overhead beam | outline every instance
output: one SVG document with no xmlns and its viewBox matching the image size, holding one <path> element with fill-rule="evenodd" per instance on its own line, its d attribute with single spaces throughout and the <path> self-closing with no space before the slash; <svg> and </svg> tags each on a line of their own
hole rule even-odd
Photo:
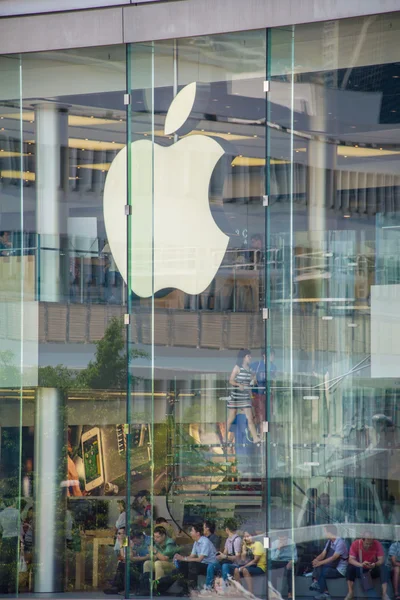
<svg viewBox="0 0 400 600">
<path fill-rule="evenodd" d="M 187 37 L 282 26 L 362 16 L 378 13 L 388 13 L 400 10 L 400 0 L 380 0 L 379 5 L 373 0 L 332 0 L 326 3 L 319 0 L 282 0 L 277 1 L 254 0 L 175 0 L 160 2 L 149 2 L 88 10 L 77 10 L 47 14 L 0 18 L 0 54 L 8 54 L 74 48 L 110 45 L 115 44 Z"/>
</svg>

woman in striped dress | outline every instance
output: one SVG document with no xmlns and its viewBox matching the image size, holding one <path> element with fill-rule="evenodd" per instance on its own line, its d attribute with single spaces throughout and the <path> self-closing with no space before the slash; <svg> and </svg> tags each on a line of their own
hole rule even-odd
<svg viewBox="0 0 400 600">
<path fill-rule="evenodd" d="M 227 405 L 228 410 L 227 427 L 227 435 L 229 435 L 229 431 L 239 409 L 243 411 L 247 418 L 248 422 L 248 427 L 255 444 L 261 441 L 257 433 L 253 419 L 252 406 L 252 397 L 251 388 L 255 383 L 256 379 L 254 373 L 250 370 L 251 354 L 250 350 L 246 349 L 240 349 L 238 353 L 236 364 L 232 371 L 229 381 L 232 388 Z"/>
</svg>

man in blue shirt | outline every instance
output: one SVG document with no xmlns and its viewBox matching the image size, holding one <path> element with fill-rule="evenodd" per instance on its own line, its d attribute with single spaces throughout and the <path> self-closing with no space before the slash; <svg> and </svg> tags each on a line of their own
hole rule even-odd
<svg viewBox="0 0 400 600">
<path fill-rule="evenodd" d="M 346 542 L 341 538 L 337 536 L 337 527 L 334 525 L 325 525 L 324 530 L 324 534 L 327 540 L 324 550 L 313 560 L 312 564 L 314 568 L 313 575 L 314 579 L 317 580 L 317 584 L 313 583 L 310 589 L 318 589 L 321 593 L 314 598 L 317 600 L 329 600 L 330 597 L 327 585 L 326 579 L 331 578 L 345 578 L 348 564 L 349 554 L 348 548 Z"/>
<path fill-rule="evenodd" d="M 199 574 L 206 575 L 208 564 L 216 563 L 216 549 L 210 540 L 203 535 L 203 524 L 199 523 L 192 526 L 190 534 L 194 542 L 194 544 L 190 555 L 186 557 L 176 553 L 173 560 L 178 562 L 178 568 L 182 577 L 181 584 L 184 592 L 188 593 L 190 589 L 194 589 L 197 584 L 197 578 Z"/>
</svg>

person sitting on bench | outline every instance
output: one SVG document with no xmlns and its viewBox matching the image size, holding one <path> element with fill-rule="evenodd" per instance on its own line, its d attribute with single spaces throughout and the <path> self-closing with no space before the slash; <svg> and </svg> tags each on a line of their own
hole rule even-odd
<svg viewBox="0 0 400 600">
<path fill-rule="evenodd" d="M 286 577 L 288 592 L 288 599 L 292 598 L 292 581 L 293 563 L 297 561 L 297 551 L 296 546 L 292 540 L 288 536 L 288 531 L 283 530 L 278 533 L 278 539 L 272 543 L 271 552 L 271 581 L 274 587 L 277 588 L 277 573 L 282 569 Z"/>
<path fill-rule="evenodd" d="M 333 578 L 344 578 L 346 574 L 348 562 L 348 548 L 345 541 L 341 538 L 337 536 L 337 527 L 334 525 L 326 525 L 324 528 L 324 534 L 328 541 L 325 546 L 323 551 L 314 559 L 312 564 L 314 568 L 313 575 L 315 580 L 310 589 L 320 590 L 320 594 L 316 596 L 316 600 L 329 600 L 330 597 L 327 585 L 326 579 Z"/>
<path fill-rule="evenodd" d="M 400 600 L 399 589 L 400 565 L 400 541 L 395 541 L 397 542 L 392 543 L 389 549 L 388 556 L 388 565 L 391 571 L 392 575 L 393 588 L 395 600 Z"/>
<path fill-rule="evenodd" d="M 237 581 L 240 581 L 240 577 L 243 577 L 246 583 L 249 592 L 253 594 L 253 584 L 252 577 L 259 575 L 264 575 L 266 571 L 266 555 L 265 550 L 261 542 L 255 539 L 255 533 L 254 529 L 248 527 L 244 533 L 241 559 L 244 563 L 242 566 L 235 568 L 234 577 Z"/>
<path fill-rule="evenodd" d="M 366 580 L 366 576 L 372 579 L 380 577 L 382 589 L 382 600 L 390 600 L 387 594 L 387 569 L 384 563 L 385 559 L 385 555 L 384 550 L 380 542 L 374 539 L 373 534 L 369 531 L 365 531 L 362 538 L 354 541 L 351 545 L 349 553 L 349 563 L 347 573 L 348 593 L 345 600 L 353 600 L 354 596 L 353 589 L 356 577 Z"/>
<path fill-rule="evenodd" d="M 216 562 L 217 558 L 215 547 L 209 539 L 203 535 L 203 523 L 197 523 L 192 526 L 190 534 L 194 542 L 194 544 L 190 555 L 185 557 L 180 554 L 175 554 L 174 561 L 177 561 L 178 569 L 182 577 L 181 583 L 184 593 L 188 593 L 190 589 L 196 588 L 198 575 L 206 575 L 208 565 Z"/>
</svg>

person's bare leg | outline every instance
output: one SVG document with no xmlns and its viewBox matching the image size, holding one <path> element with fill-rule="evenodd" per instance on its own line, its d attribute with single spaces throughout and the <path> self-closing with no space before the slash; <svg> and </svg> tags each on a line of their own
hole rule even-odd
<svg viewBox="0 0 400 600">
<path fill-rule="evenodd" d="M 393 588 L 395 596 L 398 596 L 399 594 L 399 581 L 400 567 L 396 567 L 398 566 L 394 567 L 393 568 L 392 576 L 393 578 Z"/>
<path fill-rule="evenodd" d="M 354 586 L 354 582 L 349 580 L 347 581 L 348 589 L 348 596 L 354 596 L 354 592 L 353 590 Z"/>
<path fill-rule="evenodd" d="M 248 422 L 249 429 L 253 439 L 253 443 L 257 443 L 261 441 L 256 430 L 253 418 L 252 409 L 250 408 L 245 408 L 244 411 L 247 418 Z"/>
<path fill-rule="evenodd" d="M 246 568 L 243 568 L 243 573 L 244 579 L 246 583 L 247 588 L 250 593 L 253 593 L 253 587 L 252 576 L 251 576 Z"/>
<path fill-rule="evenodd" d="M 383 597 L 387 595 L 387 583 L 382 583 L 382 595 Z"/>
<path fill-rule="evenodd" d="M 227 441 L 232 441 L 234 435 L 230 432 L 230 428 L 235 418 L 237 413 L 237 409 L 228 409 L 227 423 L 226 428 L 226 437 Z"/>
<path fill-rule="evenodd" d="M 240 575 L 239 570 L 237 567 L 234 571 L 234 579 L 239 582 L 240 582 Z"/>
</svg>

